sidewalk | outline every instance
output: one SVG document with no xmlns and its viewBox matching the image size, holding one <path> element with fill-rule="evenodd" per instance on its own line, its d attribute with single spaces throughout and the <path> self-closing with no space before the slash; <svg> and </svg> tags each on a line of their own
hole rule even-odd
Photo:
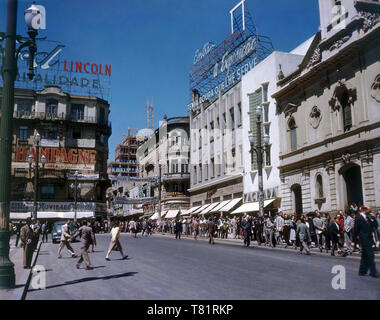
<svg viewBox="0 0 380 320">
<path fill-rule="evenodd" d="M 271 250 L 285 250 L 296 251 L 293 246 L 288 246 L 286 249 L 284 244 L 276 245 L 275 249 L 269 246 L 266 246 L 263 244 L 259 246 L 256 241 L 251 241 L 251 247 L 255 247 L 260 248 Z M 227 238 L 229 239 L 214 238 L 216 244 L 219 243 L 234 245 L 243 246 L 243 240 L 239 239 Z M 200 237 L 198 236 L 197 240 L 194 240 L 194 237 L 192 236 L 187 237 L 182 234 L 181 236 L 181 240 L 203 241 L 207 241 L 208 243 L 209 237 Z M 311 252 L 320 255 L 326 255 L 330 256 L 330 252 L 326 253 L 325 249 L 321 254 L 319 248 L 311 248 Z M 157 236 L 161 236 L 175 238 L 175 234 L 157 232 L 152 235 Z M 361 258 L 361 252 L 355 252 L 346 257 L 350 257 Z M 375 259 L 380 260 L 380 251 L 375 251 Z M 297 246 L 297 252 L 299 249 Z M 335 256 L 339 257 L 338 255 Z"/>
<path fill-rule="evenodd" d="M 28 287 L 31 277 L 32 269 L 23 269 L 23 249 L 21 246 L 19 241 L 19 247 L 15 248 L 15 238 L 16 237 L 12 236 L 10 242 L 10 251 L 9 256 L 10 260 L 14 263 L 15 279 L 16 283 L 14 288 L 10 289 L 0 289 L 0 300 L 20 300 L 24 299 L 24 296 Z M 36 262 L 37 258 L 41 245 L 41 240 L 37 246 L 37 250 L 34 252 L 32 260 L 32 266 L 34 266 Z"/>
</svg>

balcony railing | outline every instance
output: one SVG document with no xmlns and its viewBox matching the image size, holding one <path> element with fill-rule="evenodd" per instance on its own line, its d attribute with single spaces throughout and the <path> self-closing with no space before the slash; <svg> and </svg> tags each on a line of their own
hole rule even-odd
<svg viewBox="0 0 380 320">
<path fill-rule="evenodd" d="M 91 117 L 76 113 L 72 114 L 62 113 L 38 112 L 26 111 L 21 110 L 19 111 L 15 110 L 13 116 L 16 119 L 33 119 L 46 120 L 55 121 L 68 120 L 73 122 L 77 122 L 97 124 L 104 127 L 111 128 L 111 122 L 104 120 L 97 120 L 96 117 Z"/>
<path fill-rule="evenodd" d="M 163 181 L 170 181 L 183 180 L 190 179 L 190 173 L 165 173 L 163 176 Z"/>
</svg>

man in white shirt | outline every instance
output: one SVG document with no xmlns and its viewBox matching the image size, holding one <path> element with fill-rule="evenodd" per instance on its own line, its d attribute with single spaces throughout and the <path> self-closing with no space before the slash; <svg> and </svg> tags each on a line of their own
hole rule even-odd
<svg viewBox="0 0 380 320">
<path fill-rule="evenodd" d="M 128 255 L 124 256 L 122 248 L 119 240 L 120 234 L 119 222 L 117 220 L 114 224 L 112 229 L 111 230 L 111 240 L 107 254 L 105 258 L 108 261 L 110 261 L 109 257 L 113 249 L 120 251 L 120 253 L 122 257 L 123 260 L 127 259 Z"/>
</svg>

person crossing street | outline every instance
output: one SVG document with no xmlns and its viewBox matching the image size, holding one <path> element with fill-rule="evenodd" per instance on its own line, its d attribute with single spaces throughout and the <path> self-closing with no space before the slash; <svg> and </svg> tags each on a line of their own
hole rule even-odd
<svg viewBox="0 0 380 320">
<path fill-rule="evenodd" d="M 62 251 L 65 246 L 66 246 L 68 250 L 72 257 L 73 258 L 77 257 L 70 243 L 72 238 L 71 239 L 70 228 L 70 220 L 67 220 L 65 224 L 61 227 L 61 238 L 60 245 L 58 253 L 58 258 L 61 259 L 62 257 Z"/>
<path fill-rule="evenodd" d="M 105 258 L 108 261 L 110 261 L 109 257 L 112 251 L 112 250 L 116 249 L 121 252 L 120 253 L 122 257 L 123 260 L 127 259 L 128 255 L 126 255 L 124 256 L 123 252 L 122 247 L 119 240 L 120 236 L 120 233 L 119 222 L 115 222 L 112 229 L 111 230 L 111 240 L 107 254 Z"/>
<path fill-rule="evenodd" d="M 85 262 L 86 266 L 86 270 L 92 270 L 93 268 L 90 261 L 88 253 L 89 248 L 91 244 L 96 243 L 95 241 L 95 237 L 91 227 L 87 226 L 87 222 L 85 219 L 83 222 L 82 220 L 82 225 L 75 233 L 72 237 L 72 240 L 79 236 L 81 237 L 81 256 L 76 265 L 77 269 L 79 269 L 83 261 Z M 95 247 L 97 246 L 94 244 L 94 248 Z"/>
</svg>

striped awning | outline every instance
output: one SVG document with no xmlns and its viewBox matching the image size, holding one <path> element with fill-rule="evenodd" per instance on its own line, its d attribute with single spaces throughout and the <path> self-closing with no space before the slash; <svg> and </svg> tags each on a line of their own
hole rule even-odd
<svg viewBox="0 0 380 320">
<path fill-rule="evenodd" d="M 172 219 L 176 217 L 177 217 L 177 216 L 179 212 L 179 210 L 169 210 L 166 215 L 165 218 L 166 219 Z"/>
<path fill-rule="evenodd" d="M 238 204 L 242 201 L 242 198 L 238 198 L 231 200 L 227 205 L 220 209 L 221 212 L 229 212 L 231 210 Z"/>
<path fill-rule="evenodd" d="M 220 201 L 219 205 L 218 205 L 209 212 L 214 213 L 221 211 L 219 210 L 228 204 L 228 203 L 232 201 L 233 200 L 226 200 L 221 202 Z"/>
<path fill-rule="evenodd" d="M 207 208 L 202 211 L 201 214 L 206 214 L 208 213 L 214 208 L 218 205 L 219 205 L 219 202 L 214 203 L 210 204 Z"/>
<path fill-rule="evenodd" d="M 242 205 L 231 213 L 232 214 L 247 213 L 254 212 L 258 212 L 259 210 L 259 202 L 253 202 L 249 203 L 246 203 Z M 273 203 L 276 199 L 271 199 L 269 200 L 265 200 L 264 203 L 264 208 L 268 206 Z"/>
<path fill-rule="evenodd" d="M 200 208 L 200 206 L 196 206 L 194 207 L 193 207 L 188 210 L 187 209 L 187 214 L 191 214 L 192 213 Z"/>
</svg>

